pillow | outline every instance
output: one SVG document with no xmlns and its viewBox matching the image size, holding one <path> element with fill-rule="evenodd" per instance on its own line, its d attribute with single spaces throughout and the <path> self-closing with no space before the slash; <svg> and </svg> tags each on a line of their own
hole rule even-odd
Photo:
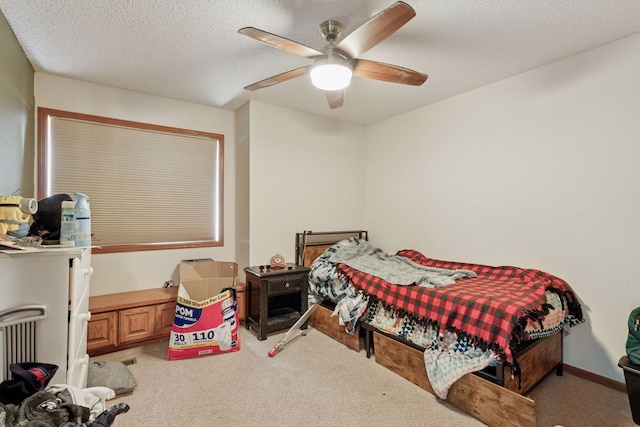
<svg viewBox="0 0 640 427">
<path fill-rule="evenodd" d="M 87 380 L 87 388 L 101 386 L 112 389 L 116 395 L 132 392 L 137 385 L 137 382 L 125 364 L 118 361 L 91 361 L 89 364 Z"/>
</svg>

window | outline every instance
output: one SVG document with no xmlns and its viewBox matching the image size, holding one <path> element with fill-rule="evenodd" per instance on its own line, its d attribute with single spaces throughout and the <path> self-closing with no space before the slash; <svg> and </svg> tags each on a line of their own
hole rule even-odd
<svg viewBox="0 0 640 427">
<path fill-rule="evenodd" d="M 224 135 L 147 124 L 55 110 L 40 108 L 38 122 L 38 199 L 55 194 L 80 192 L 89 196 L 93 242 L 96 247 L 94 253 L 118 252 L 223 245 L 223 163 Z"/>
</svg>

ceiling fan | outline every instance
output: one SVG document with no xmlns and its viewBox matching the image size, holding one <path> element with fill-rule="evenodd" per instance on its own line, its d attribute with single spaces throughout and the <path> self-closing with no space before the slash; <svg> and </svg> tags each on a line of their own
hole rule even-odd
<svg viewBox="0 0 640 427">
<path fill-rule="evenodd" d="M 427 75 L 405 68 L 380 62 L 357 58 L 393 34 L 416 15 L 415 10 L 405 2 L 398 1 L 376 15 L 338 42 L 344 26 L 338 21 L 328 20 L 319 25 L 319 32 L 329 44 L 321 51 L 271 33 L 252 27 L 241 28 L 238 32 L 266 44 L 286 51 L 293 54 L 313 59 L 312 64 L 281 73 L 245 87 L 245 90 L 254 91 L 310 73 L 313 85 L 324 91 L 331 110 L 343 106 L 345 88 L 350 85 L 351 75 L 388 82 L 418 86 L 426 81 Z"/>
</svg>

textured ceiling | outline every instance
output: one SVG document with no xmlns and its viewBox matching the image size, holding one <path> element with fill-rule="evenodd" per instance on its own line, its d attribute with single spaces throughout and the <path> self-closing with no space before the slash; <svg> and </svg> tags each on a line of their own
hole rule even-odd
<svg viewBox="0 0 640 427">
<path fill-rule="evenodd" d="M 598 46 L 640 31 L 640 0 L 407 0 L 418 15 L 393 35 L 364 54 L 363 58 L 397 65 L 428 74 L 430 78 L 420 88 L 353 77 L 342 108 L 330 111 L 323 93 L 313 87 L 306 76 L 253 92 L 246 92 L 243 87 L 284 71 L 309 64 L 310 60 L 268 46 L 237 33 L 241 27 L 253 26 L 321 50 L 326 46 L 317 26 L 324 20 L 335 19 L 344 23 L 346 35 L 394 1 L 374 0 L 69 0 L 53 2 L 49 0 L 0 0 L 0 8 L 36 71 L 233 110 L 251 99 L 359 124 L 373 123 Z"/>
</svg>

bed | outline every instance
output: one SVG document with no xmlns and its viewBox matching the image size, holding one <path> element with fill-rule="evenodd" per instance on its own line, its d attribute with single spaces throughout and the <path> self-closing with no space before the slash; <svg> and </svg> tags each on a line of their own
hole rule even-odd
<svg viewBox="0 0 640 427">
<path fill-rule="evenodd" d="M 309 324 L 359 352 L 362 348 L 379 363 L 488 425 L 535 426 L 535 402 L 525 394 L 552 371 L 562 375 L 562 338 L 569 328 L 583 321 L 580 305 L 574 292 L 565 281 L 542 271 L 515 267 L 495 267 L 431 259 L 414 250 L 404 250 L 390 256 L 369 243 L 367 232 L 359 230 L 354 232 L 300 233 L 296 235 L 296 261 L 309 267 L 309 303 L 318 305 Z"/>
</svg>

